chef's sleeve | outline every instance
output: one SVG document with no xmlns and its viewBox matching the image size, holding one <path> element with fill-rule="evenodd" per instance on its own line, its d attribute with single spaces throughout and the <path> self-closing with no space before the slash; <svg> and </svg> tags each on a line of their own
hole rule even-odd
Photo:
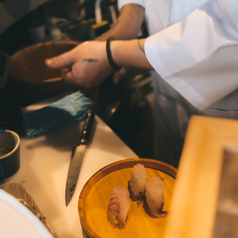
<svg viewBox="0 0 238 238">
<path fill-rule="evenodd" d="M 124 5 L 129 4 L 137 4 L 142 6 L 145 7 L 145 0 L 118 0 L 118 9 L 121 9 Z"/>
<path fill-rule="evenodd" d="M 192 12 L 186 19 L 167 28 L 147 38 L 145 42 L 145 51 L 147 58 L 152 66 L 160 75 L 165 80 L 181 94 L 187 100 L 198 109 L 203 110 L 225 97 L 238 88 L 238 4 L 237 0 L 212 0 L 207 2 L 198 9 Z"/>
</svg>

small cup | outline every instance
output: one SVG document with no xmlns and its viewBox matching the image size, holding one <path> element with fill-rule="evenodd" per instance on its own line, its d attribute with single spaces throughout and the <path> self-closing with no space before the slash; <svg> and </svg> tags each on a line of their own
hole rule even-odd
<svg viewBox="0 0 238 238">
<path fill-rule="evenodd" d="M 18 135 L 18 134 L 13 131 L 9 130 L 2 130 L 4 129 L 0 130 L 0 182 L 2 183 L 7 179 L 11 178 L 19 169 L 20 165 L 20 139 Z"/>
</svg>

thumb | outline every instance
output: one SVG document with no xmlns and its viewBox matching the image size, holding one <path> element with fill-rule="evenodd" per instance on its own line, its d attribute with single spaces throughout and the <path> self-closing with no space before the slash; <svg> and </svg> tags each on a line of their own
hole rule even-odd
<svg viewBox="0 0 238 238">
<path fill-rule="evenodd" d="M 120 83 L 120 82 L 123 78 L 127 72 L 127 68 L 126 67 L 122 67 L 120 71 L 114 73 L 113 78 L 113 83 L 116 84 Z"/>
<path fill-rule="evenodd" d="M 70 51 L 68 52 L 67 52 L 58 56 L 51 58 L 46 59 L 45 62 L 46 65 L 51 68 L 61 68 L 67 66 L 72 65 L 74 61 Z"/>
</svg>

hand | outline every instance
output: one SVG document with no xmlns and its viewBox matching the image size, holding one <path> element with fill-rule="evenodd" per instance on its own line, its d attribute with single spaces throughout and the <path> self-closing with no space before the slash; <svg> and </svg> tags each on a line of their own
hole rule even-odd
<svg viewBox="0 0 238 238">
<path fill-rule="evenodd" d="M 87 41 L 77 46 L 72 50 L 60 55 L 50 59 L 46 59 L 45 63 L 48 67 L 53 68 L 61 68 L 62 72 L 62 79 L 70 83 L 86 87 L 87 88 L 96 86 L 101 83 L 104 79 L 112 73 L 112 69 L 108 61 L 106 51 L 106 42 L 98 41 Z"/>
<path fill-rule="evenodd" d="M 122 67 L 120 71 L 115 72 L 112 77 L 112 80 L 114 84 L 119 84 L 122 80 L 123 78 L 126 74 L 128 70 L 128 68 L 126 67 Z"/>
</svg>

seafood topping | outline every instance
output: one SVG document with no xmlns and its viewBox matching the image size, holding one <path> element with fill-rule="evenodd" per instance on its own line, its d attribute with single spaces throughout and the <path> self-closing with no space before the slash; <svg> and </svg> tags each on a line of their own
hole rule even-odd
<svg viewBox="0 0 238 238">
<path fill-rule="evenodd" d="M 144 166 L 142 164 L 139 164 L 135 165 L 133 170 L 132 171 L 130 175 L 130 179 L 129 184 L 130 182 L 130 188 L 133 193 L 133 195 L 137 198 L 143 198 L 145 194 L 147 179 L 147 173 Z"/>
<path fill-rule="evenodd" d="M 119 228 L 123 228 L 125 227 L 128 215 L 128 213 L 130 206 L 129 192 L 128 191 L 124 186 L 119 185 L 115 187 L 114 187 L 112 191 L 110 200 L 109 205 L 108 212 L 108 218 L 110 222 L 114 225 Z"/>
<path fill-rule="evenodd" d="M 153 216 L 160 217 L 164 217 L 167 213 L 162 210 L 164 205 L 164 183 L 162 179 L 158 177 L 154 177 L 151 181 L 147 182 L 146 187 L 146 202 Z"/>
</svg>

